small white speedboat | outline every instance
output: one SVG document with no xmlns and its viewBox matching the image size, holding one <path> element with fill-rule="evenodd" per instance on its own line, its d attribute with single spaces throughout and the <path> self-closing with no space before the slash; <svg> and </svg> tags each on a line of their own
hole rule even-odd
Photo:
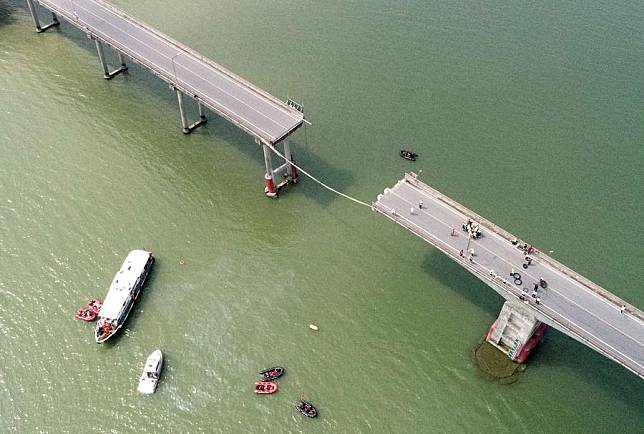
<svg viewBox="0 0 644 434">
<path fill-rule="evenodd" d="M 141 376 L 139 381 L 138 390 L 140 393 L 147 394 L 151 394 L 155 392 L 159 379 L 160 374 L 163 364 L 163 356 L 161 350 L 157 349 L 148 356 Z"/>
</svg>

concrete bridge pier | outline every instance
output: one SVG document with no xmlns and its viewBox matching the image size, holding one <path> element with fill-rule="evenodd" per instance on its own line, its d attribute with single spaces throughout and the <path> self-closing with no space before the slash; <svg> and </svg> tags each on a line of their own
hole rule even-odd
<svg viewBox="0 0 644 434">
<path fill-rule="evenodd" d="M 293 165 L 293 159 L 290 148 L 289 138 L 287 137 L 281 141 L 283 148 L 283 153 L 285 160 L 283 164 L 273 170 L 273 180 L 283 178 L 283 179 L 277 186 L 278 190 L 287 185 L 297 183 L 298 177 L 297 169 Z"/>
<path fill-rule="evenodd" d="M 289 182 L 294 184 L 298 182 L 298 176 L 297 169 L 290 163 L 294 163 L 293 158 L 291 153 L 289 137 L 285 137 L 287 138 L 283 139 L 284 155 L 287 159 L 286 166 L 286 175 Z"/>
<path fill-rule="evenodd" d="M 281 141 L 283 148 L 283 155 L 286 160 L 278 168 L 273 168 L 271 156 L 271 147 L 259 139 L 255 139 L 256 143 L 262 146 L 264 155 L 265 167 L 265 194 L 269 197 L 273 198 L 277 197 L 280 190 L 287 185 L 297 183 L 298 179 L 298 173 L 296 168 L 293 164 L 293 160 L 288 137 Z M 283 179 L 278 184 L 276 179 Z"/>
<path fill-rule="evenodd" d="M 197 100 L 198 109 L 199 115 L 199 120 L 191 124 L 188 124 L 183 97 L 183 93 L 178 89 L 172 86 L 170 87 L 175 90 L 177 96 L 180 114 L 182 126 L 182 132 L 185 134 L 189 134 L 195 129 L 207 123 L 207 119 L 204 113 L 201 103 Z"/>
<path fill-rule="evenodd" d="M 56 14 L 52 11 L 52 22 L 44 26 L 41 26 L 38 16 L 36 7 L 32 0 L 27 0 L 28 7 L 31 15 L 33 19 L 38 33 L 41 33 L 45 31 L 50 28 L 55 27 L 60 25 L 59 21 Z"/>
<path fill-rule="evenodd" d="M 90 37 L 90 39 L 94 39 L 99 59 L 104 73 L 103 77 L 107 80 L 109 80 L 121 73 L 127 71 L 128 68 L 120 51 L 117 51 L 118 57 L 120 64 L 118 68 L 110 72 L 106 61 L 102 43 L 98 39 Z"/>
<path fill-rule="evenodd" d="M 258 139 L 256 139 L 256 143 L 260 144 L 263 150 L 265 165 L 265 187 L 264 191 L 267 196 L 272 198 L 276 198 L 278 194 L 278 190 L 275 185 L 274 178 L 274 172 L 271 159 L 271 151 L 269 147 Z"/>
<path fill-rule="evenodd" d="M 497 319 L 490 328 L 486 338 L 488 342 L 507 355 L 511 360 L 523 363 L 531 351 L 539 342 L 545 332 L 546 325 L 537 320 L 531 310 L 519 303 L 506 301 Z"/>
</svg>

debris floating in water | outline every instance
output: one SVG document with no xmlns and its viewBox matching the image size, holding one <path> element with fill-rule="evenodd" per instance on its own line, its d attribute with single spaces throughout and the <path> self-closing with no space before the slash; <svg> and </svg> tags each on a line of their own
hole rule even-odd
<svg viewBox="0 0 644 434">
<path fill-rule="evenodd" d="M 309 324 L 309 328 L 314 331 L 318 331 L 319 329 L 319 327 L 317 325 L 313 324 Z"/>
</svg>

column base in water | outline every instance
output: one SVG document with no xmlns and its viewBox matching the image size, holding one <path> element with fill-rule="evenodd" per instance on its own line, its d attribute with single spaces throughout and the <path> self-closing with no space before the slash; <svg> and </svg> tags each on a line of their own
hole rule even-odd
<svg viewBox="0 0 644 434">
<path fill-rule="evenodd" d="M 276 198 L 278 193 L 277 189 L 274 184 L 272 176 L 269 174 L 265 174 L 265 189 L 264 189 L 266 196 L 273 198 Z"/>
<path fill-rule="evenodd" d="M 296 167 L 292 165 L 291 166 L 291 172 L 292 170 L 290 182 L 293 184 L 294 184 L 298 183 L 299 179 L 298 178 L 299 175 Z M 292 158 L 290 162 L 295 163 L 295 162 Z"/>
<path fill-rule="evenodd" d="M 59 26 L 60 24 L 57 17 L 55 13 L 52 12 L 52 22 L 46 25 L 39 28 L 38 27 L 36 32 L 41 33 L 51 28 Z"/>
<path fill-rule="evenodd" d="M 121 53 L 118 52 L 119 59 L 121 66 L 114 70 L 110 72 L 107 64 L 103 49 L 102 43 L 97 39 L 93 38 L 95 42 L 96 47 L 98 56 L 104 73 L 104 79 L 109 80 L 121 73 L 127 71 L 127 66 L 125 63 Z"/>
<path fill-rule="evenodd" d="M 36 8 L 36 6 L 33 2 L 33 0 L 27 0 L 27 4 L 31 15 L 34 21 L 35 26 L 38 33 L 41 33 L 53 27 L 59 26 L 60 24 L 57 17 L 55 13 L 52 12 L 52 22 L 44 26 L 41 26 Z"/>
</svg>

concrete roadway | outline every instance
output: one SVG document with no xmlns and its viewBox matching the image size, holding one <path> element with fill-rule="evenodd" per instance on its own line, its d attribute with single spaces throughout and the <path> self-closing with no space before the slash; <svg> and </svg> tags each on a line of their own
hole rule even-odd
<svg viewBox="0 0 644 434">
<path fill-rule="evenodd" d="M 486 283 L 506 299 L 521 303 L 520 297 L 527 291 L 524 302 L 533 310 L 537 319 L 548 324 L 587 345 L 644 378 L 644 316 L 642 312 L 539 251 L 527 255 L 533 260 L 526 270 L 522 267 L 526 256 L 524 251 L 511 243 L 515 237 L 437 191 L 417 180 L 414 174 L 407 174 L 405 178 L 379 196 L 372 208 L 397 222 L 442 251 Z M 470 239 L 461 226 L 468 217 L 480 224 L 482 235 L 479 239 Z M 534 284 L 539 282 L 542 277 L 548 286 L 537 290 L 541 304 L 536 304 L 532 294 Z M 521 281 L 516 281 L 510 274 L 513 270 L 521 274 Z M 474 249 L 475 254 L 470 259 L 468 249 Z M 621 313 L 622 305 L 627 308 Z"/>
<path fill-rule="evenodd" d="M 274 144 L 301 125 L 303 121 L 303 114 L 290 107 L 283 102 L 194 51 L 153 29 L 109 4 L 94 0 L 38 0 L 38 2 L 83 31 L 92 35 L 118 49 L 132 59 L 152 70 L 157 76 L 174 85 L 189 96 L 197 96 L 203 105 L 232 122 L 245 131 L 261 140 Z"/>
</svg>

